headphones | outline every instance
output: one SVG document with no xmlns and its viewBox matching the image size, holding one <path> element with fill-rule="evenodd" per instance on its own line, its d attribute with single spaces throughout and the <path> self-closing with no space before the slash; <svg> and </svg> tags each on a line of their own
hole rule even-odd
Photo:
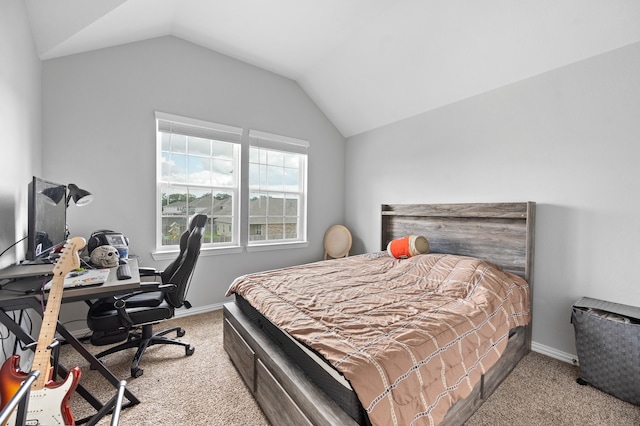
<svg viewBox="0 0 640 426">
<path fill-rule="evenodd" d="M 106 229 L 93 231 L 87 243 L 87 247 L 89 255 L 96 248 L 103 245 L 111 245 L 108 235 L 112 235 L 116 236 L 121 237 L 127 246 L 129 242 L 127 238 L 121 234 L 121 233 Z"/>
</svg>

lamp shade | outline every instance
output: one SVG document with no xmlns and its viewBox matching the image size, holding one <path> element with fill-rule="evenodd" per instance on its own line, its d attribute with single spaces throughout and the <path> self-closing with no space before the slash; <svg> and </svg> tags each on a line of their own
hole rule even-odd
<svg viewBox="0 0 640 426">
<path fill-rule="evenodd" d="M 88 204 L 93 201 L 93 195 L 89 192 L 85 190 L 80 188 L 76 185 L 72 183 L 68 184 L 69 194 L 67 200 L 67 206 L 72 198 L 74 202 L 77 206 L 83 206 Z"/>
<path fill-rule="evenodd" d="M 66 195 L 66 188 L 63 184 L 59 186 L 51 187 L 43 189 L 40 193 L 45 196 L 44 200 L 49 203 L 53 205 L 57 205 Z"/>
</svg>

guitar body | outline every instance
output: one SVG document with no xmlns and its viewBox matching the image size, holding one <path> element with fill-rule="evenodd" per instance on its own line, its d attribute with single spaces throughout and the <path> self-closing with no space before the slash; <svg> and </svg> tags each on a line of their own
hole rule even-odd
<svg viewBox="0 0 640 426">
<path fill-rule="evenodd" d="M 27 411 L 25 421 L 27 425 L 75 425 L 69 406 L 69 398 L 76 388 L 80 379 L 81 371 L 77 366 L 70 370 L 66 379 L 62 382 L 50 381 L 52 369 L 48 373 L 47 382 L 43 388 L 30 391 Z M 0 395 L 1 407 L 5 406 L 16 392 L 28 374 L 20 370 L 20 355 L 14 355 L 5 361 L 0 371 Z M 17 409 L 9 418 L 7 425 L 14 426 L 16 421 Z"/>
</svg>

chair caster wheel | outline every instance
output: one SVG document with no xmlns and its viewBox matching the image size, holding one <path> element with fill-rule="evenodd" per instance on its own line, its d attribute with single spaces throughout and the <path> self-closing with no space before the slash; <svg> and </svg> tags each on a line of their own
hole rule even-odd
<svg viewBox="0 0 640 426">
<path fill-rule="evenodd" d="M 186 333 L 187 332 L 183 329 L 181 328 L 179 329 L 178 329 L 176 333 L 177 335 L 177 337 L 183 337 Z"/>
<path fill-rule="evenodd" d="M 131 371 L 131 377 L 134 378 L 138 378 L 143 375 L 144 370 L 140 368 L 132 368 Z"/>
<path fill-rule="evenodd" d="M 195 351 L 195 347 L 191 345 L 190 346 L 186 348 L 186 355 L 189 356 L 193 355 L 194 351 Z"/>
</svg>

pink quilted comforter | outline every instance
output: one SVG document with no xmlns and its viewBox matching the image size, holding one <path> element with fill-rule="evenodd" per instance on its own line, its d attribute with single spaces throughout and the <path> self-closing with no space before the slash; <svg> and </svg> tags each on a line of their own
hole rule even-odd
<svg viewBox="0 0 640 426">
<path fill-rule="evenodd" d="M 398 260 L 382 252 L 314 263 L 238 277 L 232 284 L 227 294 L 238 293 L 276 325 L 321 354 L 348 379 L 374 425 L 437 425 L 453 404 L 468 395 L 480 378 L 498 359 L 506 347 L 509 330 L 530 321 L 528 285 L 522 278 L 502 271 L 493 264 L 472 258 L 440 254 L 429 254 Z"/>
</svg>

